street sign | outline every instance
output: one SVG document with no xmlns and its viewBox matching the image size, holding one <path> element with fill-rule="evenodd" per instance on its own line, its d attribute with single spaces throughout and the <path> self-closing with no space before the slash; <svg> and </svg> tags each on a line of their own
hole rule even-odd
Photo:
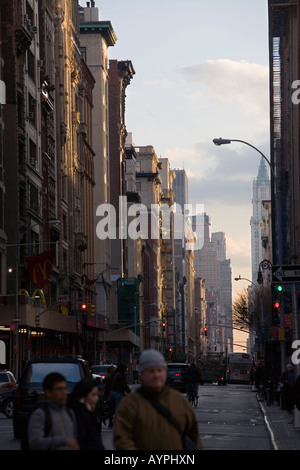
<svg viewBox="0 0 300 470">
<path fill-rule="evenodd" d="M 284 265 L 282 266 L 273 266 L 272 269 L 272 281 L 275 282 L 300 282 L 300 265 Z"/>
<path fill-rule="evenodd" d="M 12 318 L 12 321 L 15 322 L 22 322 L 23 320 L 23 318 L 21 317 L 16 317 Z"/>
</svg>

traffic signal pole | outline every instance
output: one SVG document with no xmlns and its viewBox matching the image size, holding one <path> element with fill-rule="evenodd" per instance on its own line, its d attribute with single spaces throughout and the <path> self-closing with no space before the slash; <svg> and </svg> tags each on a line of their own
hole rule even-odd
<svg viewBox="0 0 300 470">
<path fill-rule="evenodd" d="M 299 340 L 299 336 L 298 313 L 297 299 L 296 288 L 296 282 L 292 283 L 292 310 L 293 332 L 293 340 Z M 300 428 L 300 413 L 297 407 L 295 405 L 294 407 L 294 418 L 293 422 L 294 426 L 294 429 L 299 430 Z M 294 373 L 295 381 L 296 381 L 299 375 L 300 371 L 300 366 L 299 364 L 295 364 L 293 365 L 294 369 Z"/>
</svg>

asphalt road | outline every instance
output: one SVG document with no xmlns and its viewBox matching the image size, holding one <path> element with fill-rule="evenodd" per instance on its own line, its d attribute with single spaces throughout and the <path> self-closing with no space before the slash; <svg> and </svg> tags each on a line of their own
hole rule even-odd
<svg viewBox="0 0 300 470">
<path fill-rule="evenodd" d="M 250 386 L 233 384 L 225 386 L 220 386 L 213 384 L 206 384 L 199 387 L 199 401 L 195 412 L 199 426 L 204 451 L 207 450 L 271 450 L 269 438 L 259 406 L 255 395 L 252 391 Z M 21 441 L 14 439 L 13 434 L 12 421 L 0 413 L 0 450 L 19 450 Z M 104 445 L 107 450 L 114 450 L 113 443 L 113 430 L 103 426 L 103 430 L 102 437 Z"/>
</svg>

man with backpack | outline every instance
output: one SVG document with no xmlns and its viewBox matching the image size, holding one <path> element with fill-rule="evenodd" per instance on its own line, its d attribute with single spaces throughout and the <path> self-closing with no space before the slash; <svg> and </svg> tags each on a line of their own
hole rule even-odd
<svg viewBox="0 0 300 470">
<path fill-rule="evenodd" d="M 77 428 L 75 415 L 73 411 L 66 405 L 67 401 L 67 383 L 65 377 L 58 373 L 50 373 L 44 378 L 43 387 L 46 399 L 32 413 L 29 419 L 27 431 L 28 446 L 30 450 L 80 450 L 77 440 Z"/>
</svg>

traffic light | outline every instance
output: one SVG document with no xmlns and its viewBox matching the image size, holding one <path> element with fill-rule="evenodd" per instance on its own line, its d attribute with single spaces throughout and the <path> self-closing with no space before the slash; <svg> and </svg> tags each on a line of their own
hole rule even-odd
<svg viewBox="0 0 300 470">
<path fill-rule="evenodd" d="M 217 345 L 215 343 L 214 345 L 214 349 L 216 352 L 217 349 Z"/>
<path fill-rule="evenodd" d="M 81 310 L 83 314 L 86 314 L 87 308 L 87 304 L 85 303 L 84 302 L 81 306 Z"/>
<path fill-rule="evenodd" d="M 276 301 L 273 301 L 272 321 L 273 325 L 275 326 L 279 324 L 280 318 L 280 304 L 279 300 L 274 300 Z"/>
<path fill-rule="evenodd" d="M 204 330 L 204 335 L 207 336 L 207 327 L 205 327 Z"/>
<path fill-rule="evenodd" d="M 91 317 L 95 316 L 95 311 L 96 309 L 94 304 L 89 304 L 88 307 L 88 313 L 89 317 Z"/>
<path fill-rule="evenodd" d="M 162 326 L 163 331 L 167 330 L 166 329 L 166 323 L 163 319 Z"/>
<path fill-rule="evenodd" d="M 274 290 L 279 293 L 283 292 L 284 288 L 283 290 L 283 285 L 281 284 L 275 284 L 274 286 Z"/>
<path fill-rule="evenodd" d="M 36 317 L 35 315 L 35 324 L 36 328 L 40 327 L 40 318 L 38 314 Z"/>
<path fill-rule="evenodd" d="M 272 322 L 274 326 L 278 326 L 280 322 L 280 316 L 281 304 L 283 301 L 283 295 L 284 287 L 282 283 L 272 283 Z"/>
</svg>

